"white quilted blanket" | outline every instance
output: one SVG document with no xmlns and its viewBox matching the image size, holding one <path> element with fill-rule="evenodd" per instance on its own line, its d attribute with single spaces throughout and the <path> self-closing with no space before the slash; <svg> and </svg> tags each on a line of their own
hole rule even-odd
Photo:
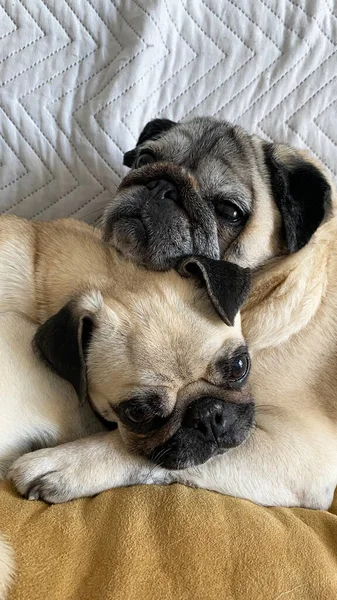
<svg viewBox="0 0 337 600">
<path fill-rule="evenodd" d="M 93 221 L 97 218 L 123 174 L 122 152 L 132 147 L 142 126 L 154 116 L 182 119 L 194 115 L 211 114 L 239 123 L 271 140 L 281 140 L 307 147 L 324 161 L 333 174 L 337 173 L 336 155 L 337 133 L 337 5 L 333 0 L 163 0 L 0 0 L 0 126 L 1 146 L 0 163 L 1 211 L 42 219 L 71 215 Z"/>
</svg>

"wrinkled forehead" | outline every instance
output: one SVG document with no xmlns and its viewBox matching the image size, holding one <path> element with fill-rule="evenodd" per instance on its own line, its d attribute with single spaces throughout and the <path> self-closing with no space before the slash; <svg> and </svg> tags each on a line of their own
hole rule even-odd
<svg viewBox="0 0 337 600">
<path fill-rule="evenodd" d="M 145 146 L 154 148 L 158 154 L 168 159 L 170 158 L 176 162 L 180 162 L 193 170 L 197 168 L 200 162 L 206 158 L 222 161 L 225 165 L 232 166 L 236 164 L 243 166 L 250 162 L 255 139 L 239 127 L 225 122 L 212 121 L 212 119 L 196 119 L 178 124 L 166 131 L 159 138 L 144 142 Z"/>
<path fill-rule="evenodd" d="M 232 185 L 239 182 L 250 189 L 251 183 L 250 168 L 255 164 L 256 142 L 252 137 L 239 127 L 224 122 L 220 122 L 205 118 L 200 118 L 176 125 L 164 133 L 161 137 L 156 140 L 145 142 L 146 147 L 153 149 L 159 159 L 170 161 L 180 164 L 196 174 L 202 186 L 207 187 L 211 181 L 214 186 Z"/>
<path fill-rule="evenodd" d="M 155 379 L 146 382 L 149 385 L 159 384 L 158 378 L 168 382 L 174 381 L 195 380 L 203 376 L 210 364 L 215 363 L 219 356 L 223 354 L 232 354 L 234 350 L 244 342 L 241 330 L 240 315 L 238 314 L 235 320 L 234 326 L 226 326 L 212 310 L 203 314 L 186 313 L 180 316 L 176 314 L 172 320 L 167 312 L 162 314 L 158 321 L 160 315 L 149 317 L 145 326 L 144 319 L 142 321 L 142 328 L 136 328 L 134 337 L 129 345 L 131 363 L 139 365 L 139 373 L 144 372 Z"/>
</svg>

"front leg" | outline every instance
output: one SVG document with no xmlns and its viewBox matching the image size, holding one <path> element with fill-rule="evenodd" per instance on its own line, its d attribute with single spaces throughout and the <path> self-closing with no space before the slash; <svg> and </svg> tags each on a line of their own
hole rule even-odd
<svg viewBox="0 0 337 600">
<path fill-rule="evenodd" d="M 129 452 L 122 441 L 119 431 L 98 434 L 59 446 L 41 450 L 24 455 L 13 464 L 9 475 L 20 493 L 30 499 L 41 499 L 51 503 L 59 503 L 82 497 L 89 497 L 107 489 L 136 484 L 164 484 L 177 482 L 251 500 L 259 504 L 274 506 L 299 506 L 326 509 L 330 506 L 337 480 L 337 446 L 325 434 L 324 439 L 317 439 L 317 430 L 311 438 L 298 436 L 290 427 L 287 434 L 274 436 L 258 428 L 248 440 L 239 447 L 198 467 L 172 472 L 156 466 L 144 459 Z"/>
<path fill-rule="evenodd" d="M 323 429 L 323 434 L 320 438 L 317 430 L 306 429 L 303 435 L 288 423 L 288 427 L 268 431 L 257 428 L 246 442 L 222 455 L 210 460 L 202 466 L 187 469 L 178 473 L 180 482 L 229 495 L 246 499 L 262 505 L 275 506 L 301 507 L 327 510 L 332 502 L 337 481 L 337 442 Z"/>
<path fill-rule="evenodd" d="M 146 460 L 129 452 L 122 441 L 119 430 L 97 434 L 55 447 L 40 450 L 24 455 L 15 462 L 9 472 L 9 477 L 14 483 L 19 492 L 28 499 L 40 499 L 50 503 L 60 503 L 82 497 L 92 496 L 108 489 L 132 484 L 171 483 L 169 472 L 152 464 Z"/>
</svg>

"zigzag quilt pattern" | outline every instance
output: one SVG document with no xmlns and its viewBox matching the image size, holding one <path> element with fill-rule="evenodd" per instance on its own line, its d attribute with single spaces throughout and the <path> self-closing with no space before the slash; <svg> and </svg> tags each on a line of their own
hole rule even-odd
<svg viewBox="0 0 337 600">
<path fill-rule="evenodd" d="M 41 219 L 74 216 L 94 223 L 123 175 L 122 153 L 133 146 L 142 126 L 156 115 L 180 120 L 197 115 L 210 114 L 238 123 L 270 140 L 284 141 L 307 148 L 324 162 L 333 175 L 337 175 L 336 155 L 337 133 L 337 8 L 333 0 L 253 0 L 95 0 L 0 0 L 0 212 Z"/>
</svg>

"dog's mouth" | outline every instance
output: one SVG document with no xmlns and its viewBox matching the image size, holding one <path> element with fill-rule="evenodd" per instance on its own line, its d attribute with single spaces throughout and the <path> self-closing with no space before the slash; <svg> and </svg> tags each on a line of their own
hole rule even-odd
<svg viewBox="0 0 337 600">
<path fill-rule="evenodd" d="M 255 403 L 249 391 L 244 390 L 241 401 L 232 401 L 204 396 L 190 402 L 182 413 L 179 408 L 173 410 L 172 414 L 162 417 L 156 416 L 155 421 L 149 420 L 134 422 L 129 420 L 129 412 L 124 413 L 125 405 L 129 408 L 129 402 L 120 403 L 115 409 L 119 414 L 119 430 L 124 443 L 131 452 L 147 459 L 158 466 L 171 470 L 178 470 L 201 465 L 210 459 L 242 444 L 248 438 L 255 426 Z M 147 410 L 142 411 L 137 414 L 147 414 Z M 134 402 L 131 400 L 131 407 L 134 408 Z"/>
<path fill-rule="evenodd" d="M 125 256 L 154 270 L 164 270 L 175 267 L 178 259 L 192 254 L 206 256 L 216 259 L 220 257 L 216 220 L 212 208 L 204 203 L 199 195 L 196 182 L 177 165 L 159 163 L 141 168 L 130 172 L 122 182 L 113 203 L 108 207 L 104 217 L 103 231 L 104 239 L 115 247 Z"/>
<path fill-rule="evenodd" d="M 203 464 L 212 458 L 228 451 L 242 444 L 249 436 L 253 429 L 255 421 L 255 411 L 253 402 L 249 402 L 245 404 L 234 405 L 229 419 L 228 426 L 224 428 L 218 435 L 205 435 L 205 431 L 201 428 L 195 427 L 191 428 L 183 424 L 170 439 L 153 450 L 149 458 L 154 463 L 164 468 L 172 470 L 179 470 Z"/>
</svg>

